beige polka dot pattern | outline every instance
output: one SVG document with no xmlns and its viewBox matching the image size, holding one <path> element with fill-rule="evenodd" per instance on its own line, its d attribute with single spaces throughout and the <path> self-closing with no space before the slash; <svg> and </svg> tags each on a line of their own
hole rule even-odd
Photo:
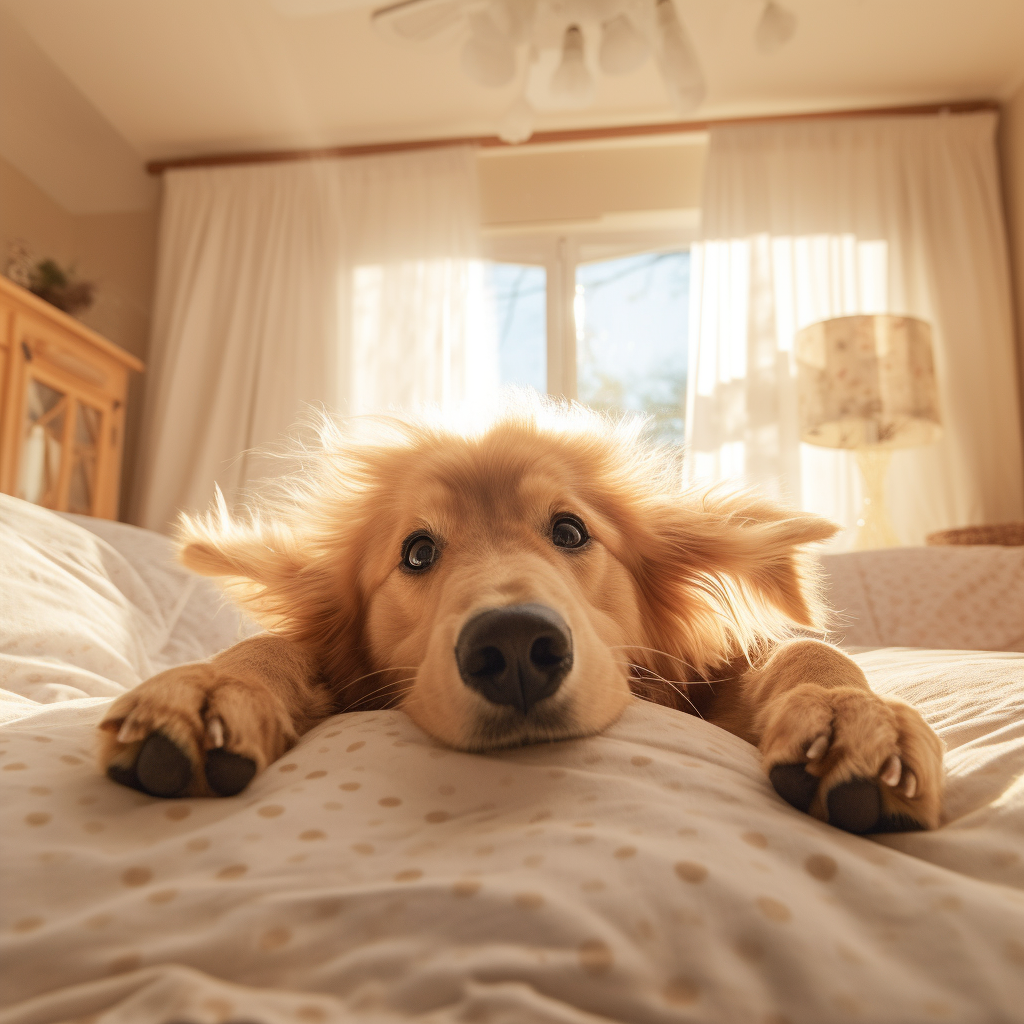
<svg viewBox="0 0 1024 1024">
<path fill-rule="evenodd" d="M 291 929 L 284 927 L 276 927 L 264 931 L 260 936 L 257 944 L 259 949 L 266 950 L 275 950 L 287 944 L 293 935 Z"/>
<path fill-rule="evenodd" d="M 708 870 L 704 865 L 689 861 L 683 861 L 675 863 L 675 871 L 678 877 L 692 884 L 702 882 L 707 878 Z"/>
<path fill-rule="evenodd" d="M 811 854 L 804 862 L 805 869 L 811 876 L 821 881 L 831 881 L 835 876 L 838 869 L 837 862 L 831 856 L 820 854 Z"/>
<path fill-rule="evenodd" d="M 680 978 L 671 980 L 662 991 L 665 1001 L 673 1005 L 688 1005 L 695 1002 L 699 995 L 699 987 L 692 981 Z"/>
<path fill-rule="evenodd" d="M 765 917 L 772 921 L 781 923 L 789 921 L 792 916 L 790 909 L 785 903 L 771 897 L 765 896 L 757 897 L 756 903 L 757 907 Z"/>
<path fill-rule="evenodd" d="M 614 956 L 612 950 L 603 940 L 591 939 L 579 944 L 579 961 L 583 971 L 592 976 L 599 976 L 605 974 L 611 970 L 614 964 Z"/>
<path fill-rule="evenodd" d="M 124 885 L 132 887 L 136 887 L 144 885 L 151 881 L 153 874 L 150 868 L 141 866 L 135 866 L 125 870 L 122 875 L 122 880 Z"/>
<path fill-rule="evenodd" d="M 538 909 L 544 905 L 544 898 L 540 893 L 532 892 L 523 892 L 515 895 L 513 899 L 515 905 L 523 909 L 534 910 Z"/>
</svg>

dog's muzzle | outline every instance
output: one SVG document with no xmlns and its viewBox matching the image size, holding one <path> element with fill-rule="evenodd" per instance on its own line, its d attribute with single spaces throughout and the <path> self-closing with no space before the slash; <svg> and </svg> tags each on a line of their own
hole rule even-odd
<svg viewBox="0 0 1024 1024">
<path fill-rule="evenodd" d="M 520 604 L 486 610 L 471 618 L 461 629 L 455 648 L 455 655 L 461 677 L 466 684 L 494 704 L 511 706 L 525 716 L 535 704 L 555 693 L 573 665 L 572 633 L 557 611 L 541 604 Z"/>
</svg>

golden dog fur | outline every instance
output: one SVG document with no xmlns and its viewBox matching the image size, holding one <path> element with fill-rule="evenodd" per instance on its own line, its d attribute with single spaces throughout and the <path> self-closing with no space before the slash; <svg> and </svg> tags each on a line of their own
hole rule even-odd
<svg viewBox="0 0 1024 1024">
<path fill-rule="evenodd" d="M 196 572 L 221 578 L 230 596 L 270 629 L 202 663 L 170 669 L 116 700 L 102 726 L 102 766 L 130 772 L 148 736 L 159 732 L 186 754 L 194 768 L 185 794 L 209 794 L 202 766 L 210 750 L 224 749 L 266 767 L 320 719 L 347 710 L 400 707 L 425 731 L 450 746 L 472 750 L 590 735 L 612 724 L 634 696 L 700 715 L 760 747 L 766 771 L 796 763 L 821 782 L 807 810 L 826 819 L 828 792 L 855 778 L 876 781 L 885 813 L 928 828 L 938 825 L 942 790 L 941 744 L 910 706 L 873 694 L 859 668 L 840 651 L 816 640 L 793 638 L 794 627 L 819 628 L 824 620 L 813 563 L 800 547 L 832 536 L 834 524 L 754 496 L 685 492 L 676 455 L 643 442 L 641 422 L 614 422 L 582 408 L 518 395 L 484 428 L 459 430 L 438 419 L 375 418 L 343 425 L 324 421 L 317 443 L 304 450 L 301 469 L 243 519 L 231 515 L 222 501 L 207 517 L 182 520 L 180 560 Z M 526 713 L 491 703 L 463 682 L 453 652 L 463 626 L 482 610 L 526 603 L 555 609 L 572 632 L 574 663 L 556 692 Z M 402 565 L 403 539 L 418 532 L 433 538 L 439 555 L 426 572 L 411 573 Z M 552 543 L 552 522 L 565 513 L 582 520 L 590 539 L 576 550 Z"/>
</svg>

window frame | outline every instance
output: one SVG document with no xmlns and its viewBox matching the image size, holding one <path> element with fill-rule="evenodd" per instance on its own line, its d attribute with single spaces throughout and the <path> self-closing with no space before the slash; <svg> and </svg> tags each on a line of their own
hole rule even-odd
<svg viewBox="0 0 1024 1024">
<path fill-rule="evenodd" d="M 573 400 L 578 397 L 577 378 L 577 344 L 574 305 L 576 294 L 576 272 L 579 265 L 649 252 L 689 250 L 697 238 L 697 222 L 654 227 L 565 226 L 561 225 L 485 233 L 481 255 L 488 261 L 545 267 L 546 273 L 547 394 Z"/>
</svg>

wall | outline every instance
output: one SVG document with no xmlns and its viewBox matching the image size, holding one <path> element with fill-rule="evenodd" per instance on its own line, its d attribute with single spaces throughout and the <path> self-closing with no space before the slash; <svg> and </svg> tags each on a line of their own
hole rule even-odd
<svg viewBox="0 0 1024 1024">
<path fill-rule="evenodd" d="M 1022 399 L 1024 399 L 1024 82 L 1012 98 L 1004 104 L 1001 119 L 999 145 L 1011 261 L 1012 278 L 1015 298 L 1018 353 Z"/>
<path fill-rule="evenodd" d="M 9 244 L 16 239 L 24 241 L 34 259 L 52 257 L 62 265 L 74 264 L 77 275 L 97 284 L 96 300 L 92 308 L 79 319 L 140 359 L 146 361 L 154 281 L 158 219 L 158 207 L 127 212 L 71 214 L 0 156 L 0 270 L 6 265 Z M 129 398 L 121 495 L 123 512 L 134 474 L 143 391 L 141 376 L 133 375 Z"/>
<path fill-rule="evenodd" d="M 599 220 L 614 215 L 699 208 L 707 138 L 693 134 L 684 136 L 658 137 L 569 145 L 481 150 L 479 161 L 482 219 L 485 229 Z"/>
</svg>

